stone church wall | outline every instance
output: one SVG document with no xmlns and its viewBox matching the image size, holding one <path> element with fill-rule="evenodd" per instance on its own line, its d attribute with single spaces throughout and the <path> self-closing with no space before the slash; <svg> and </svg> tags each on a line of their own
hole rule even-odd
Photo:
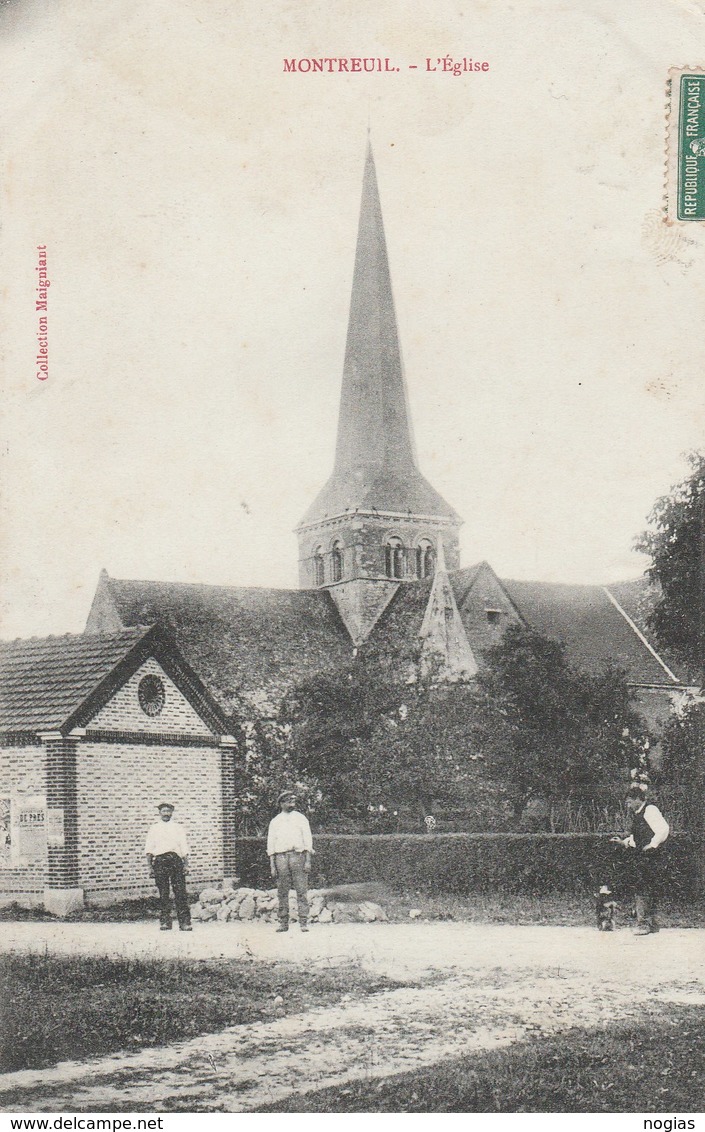
<svg viewBox="0 0 705 1132">
<path fill-rule="evenodd" d="M 418 519 L 414 517 L 404 518 L 380 515 L 379 519 L 368 517 L 345 517 L 322 523 L 319 529 L 302 531 L 299 536 L 299 581 L 302 588 L 315 587 L 314 556 L 316 549 L 320 548 L 324 564 L 324 585 L 331 584 L 331 551 L 336 542 L 342 545 L 343 561 L 342 580 L 364 577 L 377 578 L 385 576 L 385 546 L 389 537 L 399 538 L 406 551 L 405 578 L 416 578 L 416 549 L 424 539 L 429 539 L 436 549 L 442 538 L 447 569 L 452 571 L 459 567 L 459 548 L 457 527 Z"/>
<path fill-rule="evenodd" d="M 485 650 L 498 644 L 509 625 L 518 622 L 519 618 L 513 606 L 491 571 L 484 569 L 466 595 L 455 593 L 462 622 L 478 656 Z"/>
<path fill-rule="evenodd" d="M 144 846 L 147 829 L 158 818 L 157 805 L 166 800 L 175 806 L 174 819 L 185 827 L 189 842 L 189 885 L 198 886 L 223 881 L 223 822 L 221 780 L 221 753 L 217 747 L 121 742 L 86 742 L 79 745 L 77 767 L 79 843 L 79 879 L 88 901 L 109 902 L 123 898 L 157 893 L 146 867 Z"/>
</svg>

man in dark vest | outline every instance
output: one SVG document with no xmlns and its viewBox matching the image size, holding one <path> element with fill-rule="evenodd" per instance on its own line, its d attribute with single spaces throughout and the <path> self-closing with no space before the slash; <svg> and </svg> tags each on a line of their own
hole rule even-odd
<svg viewBox="0 0 705 1132">
<path fill-rule="evenodd" d="M 661 847 L 669 835 L 669 826 L 657 806 L 647 800 L 644 785 L 633 785 L 626 794 L 626 804 L 631 816 L 631 830 L 628 837 L 615 839 L 629 852 L 634 868 L 634 879 L 637 921 L 635 935 L 644 935 L 660 931 L 656 918 L 662 852 Z"/>
</svg>

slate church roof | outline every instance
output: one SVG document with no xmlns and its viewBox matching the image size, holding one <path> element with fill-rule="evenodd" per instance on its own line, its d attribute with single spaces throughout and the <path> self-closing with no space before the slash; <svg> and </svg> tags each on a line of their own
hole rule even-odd
<svg viewBox="0 0 705 1132">
<path fill-rule="evenodd" d="M 594 674 L 608 662 L 625 671 L 632 682 L 645 685 L 665 685 L 678 683 L 678 678 L 639 635 L 621 606 L 608 587 L 585 585 L 503 580 L 503 586 L 527 624 L 545 636 L 563 641 L 568 659 L 580 670 Z"/>
<path fill-rule="evenodd" d="M 113 627 L 146 625 L 157 622 L 166 628 L 226 712 L 237 712 L 244 700 L 256 706 L 277 703 L 283 691 L 301 679 L 352 658 L 352 644 L 328 592 L 250 587 L 231 587 L 112 579 L 103 571 L 87 625 L 87 632 Z"/>
<path fill-rule="evenodd" d="M 353 661 L 353 645 L 328 591 L 213 586 L 114 579 L 102 572 L 86 628 L 88 634 L 118 625 L 133 628 L 156 622 L 165 628 L 226 714 L 254 708 L 266 716 L 275 713 L 284 691 L 319 672 L 335 670 Z M 485 562 L 448 574 L 472 652 L 481 663 L 483 651 L 500 639 L 486 618 L 500 607 L 503 618 L 521 622 L 565 644 L 568 659 L 583 671 L 595 673 L 608 661 L 623 669 L 633 684 L 674 688 L 680 681 L 652 652 L 603 588 L 500 580 Z M 401 671 L 405 662 L 418 659 L 421 643 L 420 634 L 431 591 L 432 579 L 401 584 L 358 655 L 377 655 Z"/>
</svg>

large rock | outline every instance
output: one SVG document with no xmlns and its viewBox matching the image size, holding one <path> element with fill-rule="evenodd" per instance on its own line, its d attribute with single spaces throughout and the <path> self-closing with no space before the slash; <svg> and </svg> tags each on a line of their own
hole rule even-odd
<svg viewBox="0 0 705 1132">
<path fill-rule="evenodd" d="M 250 920 L 254 918 L 255 914 L 255 902 L 252 895 L 247 895 L 239 905 L 237 911 L 239 919 L 244 920 Z"/>
<path fill-rule="evenodd" d="M 345 884 L 319 890 L 314 893 L 336 902 L 356 903 L 365 902 L 378 902 L 388 897 L 389 891 L 384 883 L 375 881 Z"/>
<path fill-rule="evenodd" d="M 362 902 L 358 907 L 358 911 L 359 917 L 362 922 L 373 922 L 377 919 L 376 910 L 376 906 L 371 902 Z"/>
<path fill-rule="evenodd" d="M 272 910 L 276 908 L 278 904 L 278 899 L 276 893 L 267 893 L 256 897 L 256 906 L 258 915 Z"/>
<path fill-rule="evenodd" d="M 387 921 L 387 914 L 381 906 L 371 901 L 364 901 L 359 906 L 360 917 L 363 922 Z"/>
<path fill-rule="evenodd" d="M 319 913 L 317 918 L 319 923 L 329 923 L 333 921 L 332 913 L 330 908 L 324 906 Z"/>
<path fill-rule="evenodd" d="M 213 904 L 209 904 L 201 907 L 200 921 L 206 921 L 215 920 L 217 916 L 217 906 Z"/>
<path fill-rule="evenodd" d="M 361 918 L 358 905 L 336 903 L 331 908 L 333 919 L 335 923 L 344 923 L 359 922 Z"/>
<path fill-rule="evenodd" d="M 233 914 L 233 910 L 228 903 L 223 903 L 217 908 L 216 915 L 217 920 L 226 922 L 232 918 Z"/>
<path fill-rule="evenodd" d="M 211 888 L 205 888 L 200 894 L 199 899 L 202 906 L 217 904 L 221 903 L 223 899 L 223 895 L 222 891 Z"/>
</svg>

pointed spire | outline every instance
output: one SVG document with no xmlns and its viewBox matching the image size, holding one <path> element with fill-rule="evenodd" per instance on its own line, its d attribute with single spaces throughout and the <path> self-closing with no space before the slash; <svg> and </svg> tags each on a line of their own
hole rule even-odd
<svg viewBox="0 0 705 1132">
<path fill-rule="evenodd" d="M 368 139 L 364 176 L 344 368 L 335 465 L 336 471 L 344 473 L 374 467 L 380 469 L 387 463 L 403 476 L 412 473 L 417 469 L 411 433 L 384 229 L 374 160 L 371 145 Z"/>
<path fill-rule="evenodd" d="M 331 516 L 359 509 L 438 516 L 457 522 L 457 515 L 419 472 L 413 441 L 375 165 L 371 145 L 368 137 L 343 375 L 334 472 L 303 519 L 305 525 Z"/>
<path fill-rule="evenodd" d="M 443 541 L 439 537 L 435 572 L 420 634 L 424 641 L 423 656 L 429 669 L 431 661 L 440 662 L 439 678 L 447 679 L 467 679 L 477 674 L 478 666 L 465 632 L 446 567 Z"/>
</svg>

